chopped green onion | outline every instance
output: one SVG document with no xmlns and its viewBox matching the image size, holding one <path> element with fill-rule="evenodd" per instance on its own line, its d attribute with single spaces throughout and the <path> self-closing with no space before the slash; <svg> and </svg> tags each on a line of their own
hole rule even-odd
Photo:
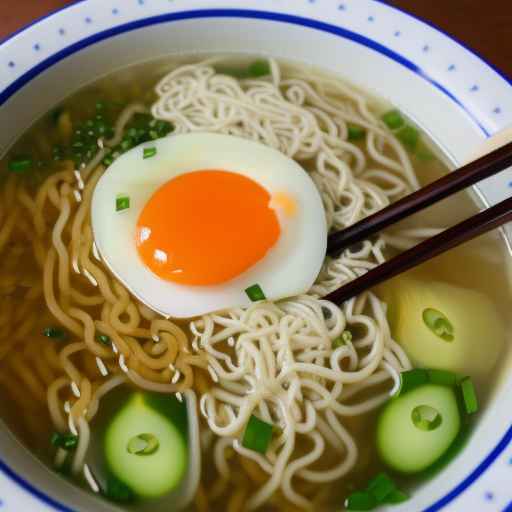
<svg viewBox="0 0 512 512">
<path fill-rule="evenodd" d="M 245 430 L 242 441 L 242 445 L 246 448 L 262 454 L 266 454 L 273 435 L 273 425 L 265 422 L 253 415 L 251 416 Z"/>
<path fill-rule="evenodd" d="M 245 290 L 245 291 L 248 296 L 250 300 L 254 302 L 267 299 L 262 289 L 259 284 L 254 284 Z"/>
<path fill-rule="evenodd" d="M 351 342 L 353 338 L 352 332 L 348 330 L 344 330 L 341 336 L 344 342 L 347 343 Z"/>
<path fill-rule="evenodd" d="M 394 504 L 398 504 L 406 501 L 409 499 L 409 495 L 406 493 L 398 489 L 394 489 L 386 498 L 385 503 Z"/>
<path fill-rule="evenodd" d="M 426 405 L 421 405 L 414 408 L 411 413 L 411 419 L 414 425 L 419 429 L 425 431 L 431 431 L 437 429 L 441 425 L 442 421 L 442 417 L 438 410 L 430 406 Z"/>
<path fill-rule="evenodd" d="M 95 124 L 95 132 L 97 136 L 102 137 L 109 136 L 112 132 L 113 130 L 110 124 L 109 124 L 104 121 L 97 121 Z"/>
<path fill-rule="evenodd" d="M 114 502 L 121 503 L 127 503 L 131 502 L 135 500 L 135 495 L 133 491 L 125 484 L 113 476 L 109 474 L 107 478 L 106 484 L 103 493 L 106 498 Z"/>
<path fill-rule="evenodd" d="M 220 67 L 216 68 L 216 73 L 227 75 L 236 78 L 240 79 L 253 78 L 258 78 L 269 75 L 271 73 L 271 69 L 269 63 L 265 60 L 257 60 L 252 63 L 246 68 L 226 67 Z"/>
<path fill-rule="evenodd" d="M 153 157 L 157 154 L 157 150 L 156 147 L 150 147 L 148 148 L 144 148 L 143 153 L 143 158 L 146 159 Z"/>
<path fill-rule="evenodd" d="M 409 499 L 408 495 L 397 488 L 393 480 L 386 473 L 380 473 L 368 483 L 366 490 L 355 492 L 349 495 L 345 503 L 346 510 L 359 510 L 363 511 L 372 510 L 385 503 L 395 504 L 400 503 Z"/>
<path fill-rule="evenodd" d="M 348 330 L 344 330 L 341 335 L 336 338 L 332 341 L 332 349 L 336 349 L 347 344 L 347 343 L 351 342 L 353 337 L 352 333 Z"/>
<path fill-rule="evenodd" d="M 378 505 L 374 496 L 368 492 L 364 491 L 357 491 L 348 496 L 345 503 L 345 509 L 352 511 L 368 511 L 373 510 Z"/>
<path fill-rule="evenodd" d="M 412 151 L 416 149 L 420 138 L 420 134 L 418 130 L 414 127 L 410 125 L 407 125 L 402 128 L 396 133 L 396 137 L 403 143 L 405 147 Z"/>
<path fill-rule="evenodd" d="M 455 373 L 446 370 L 432 369 L 427 370 L 429 382 L 433 384 L 442 385 L 450 387 L 457 385 L 457 377 Z"/>
<path fill-rule="evenodd" d="M 132 138 L 128 137 L 124 137 L 120 144 L 120 146 L 121 150 L 126 151 L 130 149 L 134 146 L 134 142 Z"/>
<path fill-rule="evenodd" d="M 389 129 L 394 130 L 398 129 L 405 125 L 405 121 L 401 114 L 398 110 L 394 109 L 385 113 L 382 117 L 383 121 Z"/>
<path fill-rule="evenodd" d="M 53 446 L 67 450 L 71 450 L 75 448 L 78 444 L 78 436 L 70 434 L 62 434 L 57 432 L 53 432 L 51 439 L 51 443 Z"/>
<path fill-rule="evenodd" d="M 364 138 L 366 134 L 366 130 L 363 128 L 352 124 L 348 124 L 347 128 L 348 130 L 348 140 L 351 141 L 355 141 L 360 140 Z"/>
<path fill-rule="evenodd" d="M 116 211 L 119 212 L 130 208 L 130 198 L 127 196 L 121 195 L 116 198 Z"/>
<path fill-rule="evenodd" d="M 9 171 L 16 173 L 23 173 L 31 169 L 33 165 L 33 159 L 28 156 L 19 156 L 9 161 L 8 166 Z"/>
<path fill-rule="evenodd" d="M 423 384 L 427 383 L 429 379 L 428 372 L 423 369 L 418 368 L 406 371 L 400 373 L 400 387 L 395 396 L 402 395 L 410 391 Z"/>
<path fill-rule="evenodd" d="M 46 337 L 54 339 L 63 340 L 67 339 L 67 332 L 62 329 L 58 327 L 46 327 L 43 331 L 43 335 Z"/>
<path fill-rule="evenodd" d="M 423 311 L 422 316 L 424 324 L 437 336 L 447 342 L 453 341 L 454 337 L 454 327 L 445 315 L 441 312 L 432 308 L 428 308 Z"/>
<path fill-rule="evenodd" d="M 97 334 L 97 340 L 104 345 L 110 345 L 111 343 L 111 338 L 108 336 L 103 334 L 99 334 L 98 336 Z"/>
<path fill-rule="evenodd" d="M 127 450 L 130 454 L 143 456 L 146 455 L 150 455 L 156 452 L 160 445 L 158 438 L 154 434 L 148 433 L 143 433 L 132 437 L 127 444 Z"/>
<path fill-rule="evenodd" d="M 478 401 L 474 385 L 470 377 L 466 377 L 460 381 L 460 386 L 465 410 L 468 414 L 472 414 L 478 411 Z"/>
<path fill-rule="evenodd" d="M 102 163 L 107 167 L 111 165 L 114 161 L 114 160 L 113 156 L 109 155 L 108 155 L 103 159 Z"/>
<path fill-rule="evenodd" d="M 162 120 L 156 120 L 154 127 L 157 133 L 160 137 L 163 137 L 169 134 L 174 128 L 174 127 L 170 122 Z"/>
<path fill-rule="evenodd" d="M 97 101 L 95 107 L 97 111 L 104 111 L 107 107 L 107 106 L 106 102 L 102 101 Z"/>
<path fill-rule="evenodd" d="M 378 503 L 383 503 L 384 501 L 396 488 L 395 484 L 387 474 L 383 473 L 380 473 L 368 483 L 367 491 L 373 495 Z"/>
<path fill-rule="evenodd" d="M 271 69 L 268 61 L 264 60 L 258 60 L 250 64 L 247 70 L 248 76 L 252 78 L 257 78 L 265 76 L 271 74 Z"/>
</svg>

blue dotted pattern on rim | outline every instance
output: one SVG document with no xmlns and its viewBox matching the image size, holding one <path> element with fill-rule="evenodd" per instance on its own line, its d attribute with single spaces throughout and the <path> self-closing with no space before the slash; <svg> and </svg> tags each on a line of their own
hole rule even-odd
<svg viewBox="0 0 512 512">
<path fill-rule="evenodd" d="M 503 110 L 501 106 L 499 104 L 493 108 L 492 113 L 496 115 L 501 114 Z M 432 50 L 429 44 L 424 44 L 422 47 L 422 53 L 428 53 Z M 346 11 L 348 9 L 346 4 L 340 3 L 337 8 L 342 11 Z M 376 21 L 376 17 L 370 14 L 367 18 L 368 23 L 372 23 Z M 475 84 L 470 88 L 470 92 L 474 92 L 479 91 L 479 86 Z M 93 20 L 89 15 L 83 20 L 87 24 L 92 24 Z M 456 64 L 451 64 L 446 70 L 450 72 L 456 70 Z M 111 11 L 113 15 L 118 15 L 120 11 L 115 6 Z M 401 37 L 401 31 L 399 30 L 394 30 L 394 37 Z M 15 62 L 11 61 L 7 64 L 10 69 L 15 68 Z M 143 6 L 146 4 L 146 0 L 137 0 L 138 5 Z M 59 30 L 59 34 L 63 36 L 66 35 L 66 30 L 62 28 Z M 316 4 L 316 0 L 305 0 L 310 4 Z M 40 51 L 40 46 L 35 44 L 34 48 L 36 51 Z"/>
</svg>

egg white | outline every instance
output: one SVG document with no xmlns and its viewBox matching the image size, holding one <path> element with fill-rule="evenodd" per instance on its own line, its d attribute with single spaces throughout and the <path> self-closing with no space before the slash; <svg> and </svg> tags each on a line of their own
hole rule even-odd
<svg viewBox="0 0 512 512">
<path fill-rule="evenodd" d="M 320 195 L 309 175 L 295 162 L 280 152 L 259 143 L 227 135 L 204 133 L 194 133 L 168 137 L 147 143 L 132 149 L 117 159 L 105 172 L 96 186 L 92 200 L 92 224 L 96 245 L 103 260 L 117 278 L 144 304 L 165 316 L 184 318 L 235 307 L 248 307 L 251 303 L 244 289 L 259 283 L 268 300 L 276 300 L 307 292 L 316 279 L 326 254 L 327 230 L 325 215 Z M 166 281 L 153 274 L 140 260 L 135 241 L 137 221 L 143 208 L 158 188 L 179 175 L 200 170 L 221 170 L 235 172 L 254 180 L 270 193 L 285 193 L 296 201 L 296 214 L 289 216 L 276 209 L 281 231 L 279 239 L 266 256 L 245 272 L 232 280 L 213 286 L 189 286 Z M 116 198 L 120 195 L 130 196 L 130 208 L 116 213 Z M 143 150 L 154 146 L 158 150 L 154 157 L 143 159 Z"/>
</svg>

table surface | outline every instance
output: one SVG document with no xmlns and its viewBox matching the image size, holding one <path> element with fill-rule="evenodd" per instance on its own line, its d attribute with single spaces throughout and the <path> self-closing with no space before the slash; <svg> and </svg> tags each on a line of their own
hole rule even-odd
<svg viewBox="0 0 512 512">
<path fill-rule="evenodd" d="M 512 78 L 512 41 L 510 29 L 512 25 L 512 0 L 485 0 L 486 8 L 482 9 L 482 0 L 389 0 L 390 3 L 432 23 L 451 34 L 476 51 Z M 71 2 L 67 0 L 0 0 L 0 39 L 6 36 L 31 21 Z"/>
</svg>

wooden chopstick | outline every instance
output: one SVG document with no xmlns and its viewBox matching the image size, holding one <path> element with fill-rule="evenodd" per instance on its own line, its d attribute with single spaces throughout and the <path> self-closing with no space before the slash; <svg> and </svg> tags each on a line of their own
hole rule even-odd
<svg viewBox="0 0 512 512">
<path fill-rule="evenodd" d="M 335 254 L 355 243 L 359 242 L 389 226 L 449 196 L 499 172 L 508 167 L 512 166 L 512 142 L 452 172 L 372 215 L 348 227 L 329 236 L 327 250 L 328 254 Z"/>
<path fill-rule="evenodd" d="M 325 299 L 339 304 L 382 282 L 398 275 L 444 252 L 508 222 L 512 220 L 512 197 L 511 197 L 486 210 L 479 213 L 431 238 L 424 241 L 384 263 L 327 295 Z"/>
</svg>

